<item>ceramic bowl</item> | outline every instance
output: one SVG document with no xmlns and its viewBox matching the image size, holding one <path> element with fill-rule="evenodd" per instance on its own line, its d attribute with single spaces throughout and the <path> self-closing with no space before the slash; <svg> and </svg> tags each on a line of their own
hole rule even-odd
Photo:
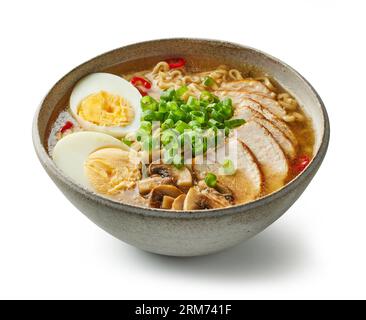
<svg viewBox="0 0 366 320">
<path fill-rule="evenodd" d="M 209 254 L 231 247 L 254 236 L 263 230 L 285 213 L 304 191 L 316 173 L 322 162 L 327 150 L 330 132 L 327 112 L 319 96 L 309 83 L 296 71 L 276 58 L 252 48 L 222 41 L 183 38 L 150 41 L 126 46 L 101 55 L 79 66 L 68 73 L 54 85 L 42 102 L 35 115 L 33 127 L 33 139 L 36 152 L 45 170 L 64 195 L 83 213 L 92 221 L 110 234 L 127 243 L 144 250 L 160 254 L 178 256 L 193 256 Z M 314 159 L 302 174 L 278 191 L 256 201 L 242 205 L 210 211 L 184 212 L 180 213 L 157 209 L 142 208 L 116 202 L 100 196 L 69 180 L 55 165 L 47 152 L 47 135 L 51 124 L 63 105 L 59 101 L 64 101 L 77 81 L 91 72 L 115 70 L 122 73 L 126 71 L 135 71 L 151 67 L 161 58 L 182 56 L 188 60 L 193 59 L 240 67 L 244 65 L 253 66 L 275 78 L 279 84 L 293 94 L 313 121 L 316 139 Z"/>
</svg>

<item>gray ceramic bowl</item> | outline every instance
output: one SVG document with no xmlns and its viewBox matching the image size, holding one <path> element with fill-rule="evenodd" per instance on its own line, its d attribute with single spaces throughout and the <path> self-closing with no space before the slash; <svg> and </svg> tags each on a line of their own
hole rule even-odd
<svg viewBox="0 0 366 320">
<path fill-rule="evenodd" d="M 133 44 L 101 55 L 79 66 L 67 74 L 55 84 L 42 102 L 35 115 L 33 129 L 33 139 L 36 152 L 43 166 L 51 178 L 68 199 L 91 220 L 110 234 L 123 241 L 144 250 L 160 254 L 178 256 L 194 256 L 212 253 L 231 247 L 259 233 L 280 217 L 298 198 L 309 184 L 320 166 L 327 151 L 330 129 L 326 110 L 319 96 L 308 82 L 296 71 L 277 59 L 254 49 L 231 43 L 211 40 L 191 39 L 166 39 Z M 178 213 L 157 209 L 146 209 L 115 202 L 97 195 L 70 181 L 55 165 L 46 151 L 48 130 L 50 125 L 57 115 L 71 89 L 79 79 L 92 72 L 116 70 L 120 72 L 140 70 L 145 67 L 150 67 L 162 57 L 183 56 L 189 61 L 199 58 L 204 63 L 227 64 L 234 66 L 252 65 L 273 76 L 281 85 L 295 96 L 313 121 L 316 137 L 315 150 L 316 154 L 312 162 L 301 175 L 277 192 L 248 204 L 218 210 Z"/>
</svg>

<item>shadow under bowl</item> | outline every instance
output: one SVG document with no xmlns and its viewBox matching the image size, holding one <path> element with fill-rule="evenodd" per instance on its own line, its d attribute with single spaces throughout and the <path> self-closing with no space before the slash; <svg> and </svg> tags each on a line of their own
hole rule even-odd
<svg viewBox="0 0 366 320">
<path fill-rule="evenodd" d="M 157 40 L 134 44 L 117 49 L 101 55 L 77 67 L 67 74 L 54 85 L 42 102 L 35 115 L 33 126 L 33 140 L 36 152 L 43 167 L 57 186 L 74 205 L 91 220 L 103 229 L 120 240 L 144 250 L 155 253 L 176 256 L 193 256 L 209 254 L 231 247 L 259 233 L 284 214 L 303 192 L 315 175 L 325 156 L 329 141 L 330 128 L 326 110 L 319 96 L 309 83 L 296 71 L 281 61 L 255 49 L 231 43 L 213 40 L 180 38 Z M 311 119 L 315 133 L 314 158 L 308 167 L 297 177 L 277 192 L 250 203 L 222 209 L 179 213 L 158 209 L 143 208 L 116 202 L 98 195 L 71 181 L 57 168 L 47 152 L 47 139 L 50 127 L 64 105 L 60 102 L 65 101 L 77 81 L 90 73 L 103 71 L 116 70 L 120 73 L 131 71 L 137 71 L 152 67 L 161 58 L 183 56 L 189 61 L 199 58 L 203 61 L 213 61 L 217 64 L 225 64 L 242 69 L 242 66 L 253 66 L 274 78 L 280 85 L 294 96 Z"/>
</svg>

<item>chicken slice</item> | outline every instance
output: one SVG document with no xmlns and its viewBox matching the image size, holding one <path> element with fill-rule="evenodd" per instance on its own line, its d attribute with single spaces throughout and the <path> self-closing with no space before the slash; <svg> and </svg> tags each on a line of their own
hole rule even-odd
<svg viewBox="0 0 366 320">
<path fill-rule="evenodd" d="M 214 92 L 215 95 L 222 99 L 225 98 L 231 98 L 234 103 L 237 102 L 237 103 L 244 98 L 252 99 L 277 116 L 282 119 L 283 117 L 287 115 L 286 111 L 277 101 L 262 94 L 245 91 L 235 91 L 223 90 L 219 90 Z"/>
<path fill-rule="evenodd" d="M 244 80 L 240 80 L 228 82 L 223 82 L 218 90 L 246 91 L 254 93 L 258 93 L 262 94 L 271 98 L 275 97 L 276 94 L 273 92 L 266 86 L 261 82 L 256 80 L 250 79 L 242 79 Z"/>
<path fill-rule="evenodd" d="M 286 137 L 284 133 L 280 130 L 271 122 L 264 118 L 264 116 L 260 113 L 247 106 L 241 106 L 235 108 L 233 119 L 234 118 L 244 119 L 247 122 L 252 120 L 260 124 L 266 128 L 270 132 L 274 138 L 278 143 L 285 153 L 287 157 L 291 159 L 295 158 L 296 154 L 296 149 L 290 140 Z"/>
<path fill-rule="evenodd" d="M 270 121 L 280 130 L 285 134 L 287 138 L 291 140 L 292 144 L 296 147 L 298 143 L 297 139 L 287 124 L 267 109 L 265 108 L 259 103 L 247 97 L 245 93 L 237 92 L 238 93 L 231 92 L 229 96 L 232 99 L 235 109 L 239 109 L 246 106 L 254 110 L 263 115 L 266 119 Z M 224 98 L 226 95 L 222 94 L 221 98 Z"/>
<path fill-rule="evenodd" d="M 231 138 L 227 140 L 224 146 L 217 149 L 217 152 L 210 150 L 207 154 L 207 163 L 203 164 L 198 164 L 193 161 L 192 168 L 197 178 L 202 180 L 206 177 L 207 173 L 214 173 L 217 177 L 217 184 L 221 187 L 216 190 L 220 192 L 227 198 L 232 196 L 235 204 L 244 203 L 254 200 L 262 195 L 263 187 L 263 177 L 258 165 L 248 148 L 242 143 L 236 139 Z M 224 175 L 222 171 L 222 165 L 226 158 L 232 160 L 235 168 L 235 173 L 231 175 Z M 218 192 L 214 192 L 214 196 L 219 197 Z"/>
<path fill-rule="evenodd" d="M 244 143 L 251 151 L 257 160 L 263 173 L 265 181 L 265 188 L 267 193 L 270 193 L 280 188 L 285 184 L 289 171 L 287 159 L 279 144 L 275 140 L 271 134 L 265 127 L 254 121 L 250 121 L 235 130 L 238 139 Z"/>
</svg>

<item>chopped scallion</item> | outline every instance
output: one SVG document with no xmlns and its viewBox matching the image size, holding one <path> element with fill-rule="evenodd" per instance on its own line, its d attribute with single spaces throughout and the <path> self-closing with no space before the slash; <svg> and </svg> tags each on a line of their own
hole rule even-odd
<svg viewBox="0 0 366 320">
<path fill-rule="evenodd" d="M 215 188 L 217 184 L 217 179 L 216 175 L 212 173 L 208 173 L 205 178 L 205 182 L 207 186 L 211 188 Z"/>
</svg>

